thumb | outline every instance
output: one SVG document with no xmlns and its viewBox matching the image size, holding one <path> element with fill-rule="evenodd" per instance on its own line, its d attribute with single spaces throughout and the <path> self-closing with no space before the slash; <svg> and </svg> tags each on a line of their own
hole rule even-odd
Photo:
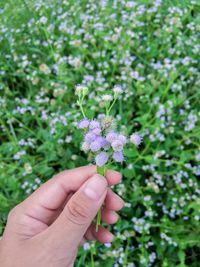
<svg viewBox="0 0 200 267">
<path fill-rule="evenodd" d="M 101 207 L 106 196 L 108 183 L 105 177 L 95 174 L 82 185 L 79 189 L 70 199 L 67 203 L 62 212 L 55 222 L 48 228 L 51 241 L 55 245 L 58 250 L 59 246 L 63 252 L 76 250 L 79 244 L 98 211 Z"/>
</svg>

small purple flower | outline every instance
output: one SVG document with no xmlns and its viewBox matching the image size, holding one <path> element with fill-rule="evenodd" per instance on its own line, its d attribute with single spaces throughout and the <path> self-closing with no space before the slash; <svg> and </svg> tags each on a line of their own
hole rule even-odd
<svg viewBox="0 0 200 267">
<path fill-rule="evenodd" d="M 121 141 L 123 144 L 124 146 L 127 142 L 127 140 L 126 136 L 125 136 L 121 134 L 119 134 L 117 139 Z"/>
<path fill-rule="evenodd" d="M 111 143 L 115 140 L 117 139 L 118 135 L 117 133 L 113 132 L 109 132 L 106 136 L 106 140 Z"/>
<path fill-rule="evenodd" d="M 142 139 L 139 135 L 138 133 L 133 133 L 130 137 L 130 142 L 131 142 L 137 146 L 141 144 L 142 140 Z"/>
<path fill-rule="evenodd" d="M 124 161 L 124 157 L 122 151 L 116 151 L 118 152 L 114 152 L 112 156 L 115 161 L 118 162 L 123 162 Z"/>
<path fill-rule="evenodd" d="M 113 89 L 114 93 L 117 94 L 122 94 L 123 92 L 122 86 L 120 85 L 115 85 Z"/>
<path fill-rule="evenodd" d="M 123 150 L 123 143 L 119 140 L 117 139 L 113 141 L 111 145 L 114 151 L 119 151 Z"/>
<path fill-rule="evenodd" d="M 96 164 L 100 167 L 102 167 L 107 163 L 109 158 L 109 154 L 105 152 L 100 152 L 95 158 L 95 160 Z"/>
<path fill-rule="evenodd" d="M 90 129 L 101 128 L 100 124 L 97 120 L 93 120 L 91 121 L 90 122 L 89 127 Z"/>
<path fill-rule="evenodd" d="M 96 138 L 96 135 L 91 131 L 90 131 L 86 133 L 84 140 L 89 143 L 93 142 Z"/>
<path fill-rule="evenodd" d="M 98 138 L 96 139 L 90 144 L 90 148 L 92 152 L 96 152 L 100 150 L 101 148 L 101 142 L 102 141 L 98 140 Z"/>
<path fill-rule="evenodd" d="M 102 144 L 101 144 L 103 149 L 108 150 L 110 147 L 110 143 L 104 138 L 102 138 Z"/>
<path fill-rule="evenodd" d="M 84 129 L 88 127 L 90 123 L 91 122 L 87 119 L 82 119 L 82 120 L 78 122 L 78 128 L 80 129 Z"/>
<path fill-rule="evenodd" d="M 101 128 L 94 128 L 92 131 L 94 134 L 99 135 L 101 134 Z"/>
</svg>

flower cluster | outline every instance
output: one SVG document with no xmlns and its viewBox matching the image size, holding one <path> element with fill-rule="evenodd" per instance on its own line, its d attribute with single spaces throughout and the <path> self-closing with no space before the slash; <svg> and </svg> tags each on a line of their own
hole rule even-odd
<svg viewBox="0 0 200 267">
<path fill-rule="evenodd" d="M 97 166 L 102 167 L 111 159 L 115 162 L 123 163 L 124 159 L 123 150 L 125 145 L 129 142 L 131 142 L 137 146 L 141 143 L 141 137 L 137 133 L 133 133 L 129 139 L 123 134 L 116 131 L 113 127 L 114 123 L 114 119 L 109 116 L 105 116 L 100 120 L 90 120 L 86 118 L 82 119 L 78 124 L 78 129 L 84 129 L 85 133 L 84 136 L 84 140 L 82 144 L 82 150 L 85 152 L 92 152 L 95 156 L 95 161 Z"/>
</svg>

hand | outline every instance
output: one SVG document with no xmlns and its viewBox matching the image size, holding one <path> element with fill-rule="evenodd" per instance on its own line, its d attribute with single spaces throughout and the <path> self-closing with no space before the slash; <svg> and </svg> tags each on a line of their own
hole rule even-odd
<svg viewBox="0 0 200 267">
<path fill-rule="evenodd" d="M 101 206 L 105 203 L 102 212 L 102 220 L 110 225 L 118 220 L 118 216 L 115 212 L 123 207 L 123 201 L 107 186 L 119 183 L 121 179 L 121 175 L 114 171 L 107 171 L 106 178 L 96 174 L 96 166 L 86 166 L 62 172 L 55 176 L 44 184 L 30 196 L 16 207 L 9 213 L 7 225 L 4 232 L 2 240 L 0 242 L 0 267 L 66 267 L 73 266 L 78 248 L 85 240 L 97 240 L 101 242 L 111 242 L 114 236 L 107 230 L 101 226 L 96 233 L 95 226 L 92 222 Z"/>
</svg>

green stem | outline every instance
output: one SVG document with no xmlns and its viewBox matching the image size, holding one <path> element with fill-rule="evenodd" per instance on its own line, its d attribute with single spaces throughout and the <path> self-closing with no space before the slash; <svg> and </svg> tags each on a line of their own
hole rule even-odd
<svg viewBox="0 0 200 267">
<path fill-rule="evenodd" d="M 80 109 L 84 118 L 86 118 L 86 116 L 83 109 L 82 105 L 80 105 Z"/>
<path fill-rule="evenodd" d="M 115 96 L 114 100 L 108 110 L 108 114 L 107 114 L 108 116 L 115 103 L 117 99 Z"/>
<path fill-rule="evenodd" d="M 8 121 L 8 125 L 9 123 L 10 130 L 14 138 L 15 142 L 18 142 L 14 129 L 11 121 L 9 119 Z"/>
<path fill-rule="evenodd" d="M 94 267 L 94 255 L 92 250 L 90 251 L 91 261 L 91 267 Z"/>
<path fill-rule="evenodd" d="M 79 95 L 79 97 L 78 104 L 82 114 L 85 119 L 86 117 L 83 107 L 82 103 L 84 99 L 84 95 L 81 99 L 80 97 Z"/>
<path fill-rule="evenodd" d="M 99 227 L 101 223 L 101 209 L 99 209 L 99 210 L 96 217 L 96 232 L 98 232 Z M 106 172 L 106 166 L 101 167 L 97 166 L 97 173 L 103 176 L 105 176 Z"/>
</svg>

